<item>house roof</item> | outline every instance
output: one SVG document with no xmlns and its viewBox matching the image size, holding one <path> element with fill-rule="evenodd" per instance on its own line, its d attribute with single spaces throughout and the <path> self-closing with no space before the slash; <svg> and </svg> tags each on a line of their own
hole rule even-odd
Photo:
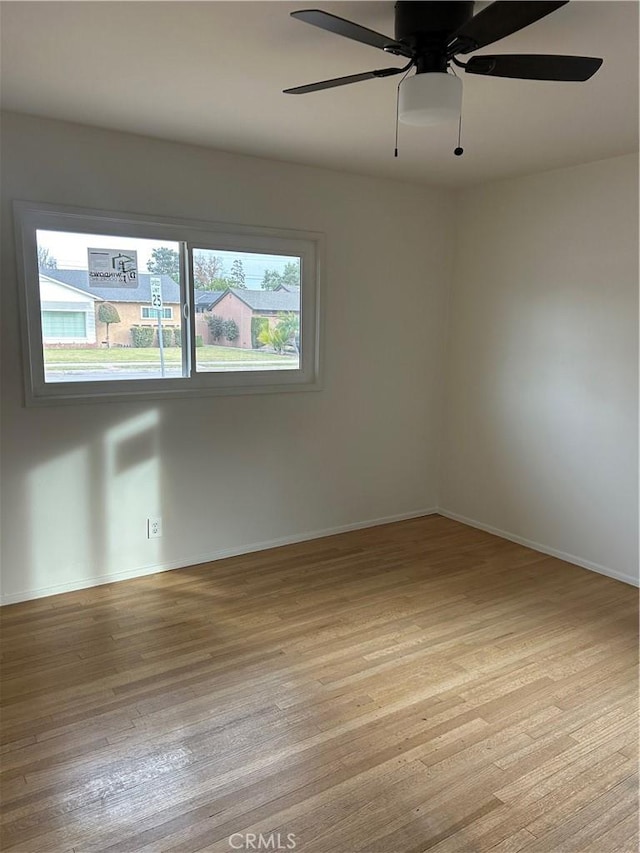
<svg viewBox="0 0 640 853">
<path fill-rule="evenodd" d="M 229 288 L 228 291 L 241 300 L 253 310 L 260 311 L 285 311 L 300 312 L 300 295 L 299 291 L 294 292 L 269 290 L 260 290 Z"/>
<path fill-rule="evenodd" d="M 105 301 L 121 303 L 147 303 L 151 302 L 150 285 L 151 274 L 140 273 L 138 279 L 137 287 L 98 287 L 89 285 L 88 274 L 87 270 L 61 269 L 47 269 L 41 270 L 41 274 L 53 280 L 73 287 Z M 180 304 L 180 286 L 167 275 L 161 275 L 161 283 L 163 302 L 169 304 Z"/>
<path fill-rule="evenodd" d="M 47 275 L 40 273 L 39 277 L 41 292 L 41 299 L 42 297 L 42 291 L 49 285 L 65 288 L 75 294 L 80 294 L 84 297 L 88 296 L 95 301 L 100 301 L 100 298 L 92 293 L 88 294 L 86 290 L 74 287 L 62 281 L 57 280 L 49 275 Z"/>
<path fill-rule="evenodd" d="M 196 306 L 210 308 L 214 306 L 224 294 L 226 290 L 217 291 L 209 290 L 195 289 L 194 292 L 195 302 Z"/>
<path fill-rule="evenodd" d="M 41 276 L 74 288 L 96 298 L 115 303 L 147 303 L 151 302 L 150 285 L 151 274 L 143 273 L 139 274 L 137 287 L 96 287 L 89 284 L 87 270 L 65 269 L 41 269 Z M 300 308 L 300 293 L 298 289 L 292 292 L 281 290 L 276 291 L 229 288 L 225 291 L 195 290 L 195 301 L 197 306 L 203 306 L 210 309 L 227 293 L 231 293 L 240 299 L 254 311 L 291 311 L 298 312 Z M 164 304 L 180 304 L 180 286 L 167 275 L 162 275 L 162 295 Z"/>
</svg>

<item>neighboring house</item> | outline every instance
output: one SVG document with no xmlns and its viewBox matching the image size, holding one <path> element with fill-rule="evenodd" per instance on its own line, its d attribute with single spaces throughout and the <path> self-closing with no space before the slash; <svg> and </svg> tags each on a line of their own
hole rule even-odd
<svg viewBox="0 0 640 853">
<path fill-rule="evenodd" d="M 157 317 L 150 304 L 150 274 L 140 274 L 137 287 L 90 286 L 87 270 L 48 269 L 40 271 L 40 289 L 44 343 L 100 346 L 106 342 L 106 325 L 98 320 L 98 306 L 100 302 L 111 302 L 118 312 L 121 321 L 110 325 L 109 335 L 111 346 L 131 346 L 133 342 L 131 332 L 133 326 L 157 326 Z M 208 318 L 215 314 L 226 320 L 235 320 L 239 330 L 239 336 L 235 341 L 219 340 L 218 344 L 252 349 L 261 321 L 275 326 L 283 313 L 300 311 L 300 289 L 281 286 L 275 290 L 260 290 L 229 288 L 223 291 L 195 290 L 196 333 L 207 344 L 214 343 L 208 324 Z M 180 328 L 180 287 L 169 277 L 162 274 L 163 328 Z"/>
<path fill-rule="evenodd" d="M 87 345 L 96 345 L 96 303 L 100 301 L 99 297 L 55 279 L 48 275 L 40 274 L 40 292 L 43 342 L 47 345 L 62 344 Z"/>
<path fill-rule="evenodd" d="M 109 337 L 112 346 L 132 346 L 131 327 L 136 326 L 157 326 L 157 317 L 150 304 L 150 274 L 140 274 L 137 287 L 90 286 L 87 270 L 48 269 L 40 271 L 40 292 L 42 307 L 43 335 L 45 344 L 58 343 L 100 345 L 106 341 L 106 325 L 97 319 L 97 303 L 105 301 L 115 305 L 121 321 L 110 325 Z M 169 328 L 179 328 L 181 324 L 180 311 L 180 288 L 169 276 L 161 275 L 161 286 L 163 301 L 163 326 Z M 68 308 L 70 302 L 85 303 L 93 308 Z M 75 299 L 69 299 L 70 292 L 75 292 Z M 86 316 L 83 324 L 83 311 Z"/>
<path fill-rule="evenodd" d="M 255 336 L 256 321 L 262 320 L 273 326 L 279 322 L 282 313 L 300 313 L 300 293 L 298 288 L 295 292 L 290 292 L 285 289 L 273 290 L 261 290 L 229 288 L 223 291 L 212 307 L 202 318 L 206 319 L 207 314 L 216 314 L 224 320 L 234 320 L 239 330 L 239 337 L 231 342 L 223 339 L 215 343 L 248 349 L 253 348 L 252 327 Z M 214 343 L 208 328 L 203 337 L 204 343 Z"/>
<path fill-rule="evenodd" d="M 274 289 L 274 292 L 284 291 L 293 293 L 297 293 L 299 296 L 300 290 L 300 285 L 292 285 L 279 283 Z"/>
</svg>

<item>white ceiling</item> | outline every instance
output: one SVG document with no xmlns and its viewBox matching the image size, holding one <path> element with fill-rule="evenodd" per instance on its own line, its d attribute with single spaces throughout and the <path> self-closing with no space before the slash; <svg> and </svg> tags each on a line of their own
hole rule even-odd
<svg viewBox="0 0 640 853">
<path fill-rule="evenodd" d="M 434 184 L 456 186 L 579 163 L 638 150 L 638 3 L 634 0 L 599 2 L 576 0 L 526 29 L 479 53 L 559 53 L 600 56 L 605 60 L 601 71 L 588 83 L 555 83 L 490 79 L 464 74 L 463 137 L 464 157 L 453 157 L 457 127 L 417 128 L 400 125 L 400 159 L 393 160 L 396 79 L 381 79 L 303 96 L 283 96 L 282 88 L 396 64 L 392 56 L 290 19 L 289 11 L 316 6 L 393 36 L 393 2 L 120 2 L 6 2 L 2 2 L 2 94 L 3 108 L 277 159 Z"/>
</svg>

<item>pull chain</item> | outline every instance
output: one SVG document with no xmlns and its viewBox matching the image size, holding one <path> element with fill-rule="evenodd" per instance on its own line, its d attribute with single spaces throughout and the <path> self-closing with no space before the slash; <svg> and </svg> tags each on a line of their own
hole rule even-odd
<svg viewBox="0 0 640 853">
<path fill-rule="evenodd" d="M 453 153 L 456 156 L 460 156 L 464 153 L 464 149 L 461 146 L 461 138 L 462 116 L 462 106 L 461 109 L 459 118 L 458 133 L 458 144 Z M 459 79 L 455 69 L 454 65 L 465 68 L 467 64 L 459 62 L 454 56 L 451 61 L 455 64 L 451 65 L 449 70 L 455 77 Z"/>
<path fill-rule="evenodd" d="M 397 86 L 396 101 L 395 131 L 395 142 L 394 157 L 398 158 L 398 145 L 399 123 L 399 102 L 400 88 L 407 76 L 414 62 L 411 62 L 407 68 L 406 72 Z"/>
<path fill-rule="evenodd" d="M 462 116 L 462 112 L 459 117 L 458 140 L 458 146 L 454 150 L 454 156 L 460 156 L 464 153 L 464 149 L 461 146 L 461 136 Z"/>
<path fill-rule="evenodd" d="M 397 87 L 396 102 L 395 129 L 395 142 L 394 157 L 397 158 L 398 156 L 398 145 L 399 123 L 399 99 L 400 83 Z"/>
</svg>

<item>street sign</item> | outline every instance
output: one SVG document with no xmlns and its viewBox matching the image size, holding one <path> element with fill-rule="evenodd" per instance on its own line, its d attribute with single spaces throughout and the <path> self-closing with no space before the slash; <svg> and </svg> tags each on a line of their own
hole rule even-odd
<svg viewBox="0 0 640 853">
<path fill-rule="evenodd" d="M 158 332 L 158 343 L 160 355 L 161 376 L 165 377 L 164 350 L 164 336 L 162 328 L 162 324 L 163 304 L 161 290 L 161 276 L 152 276 L 150 278 L 150 300 L 152 308 L 157 316 Z"/>
<path fill-rule="evenodd" d="M 163 305 L 161 290 L 161 276 L 150 276 L 150 286 L 151 296 L 150 300 L 152 308 L 157 309 L 162 309 Z"/>
</svg>

